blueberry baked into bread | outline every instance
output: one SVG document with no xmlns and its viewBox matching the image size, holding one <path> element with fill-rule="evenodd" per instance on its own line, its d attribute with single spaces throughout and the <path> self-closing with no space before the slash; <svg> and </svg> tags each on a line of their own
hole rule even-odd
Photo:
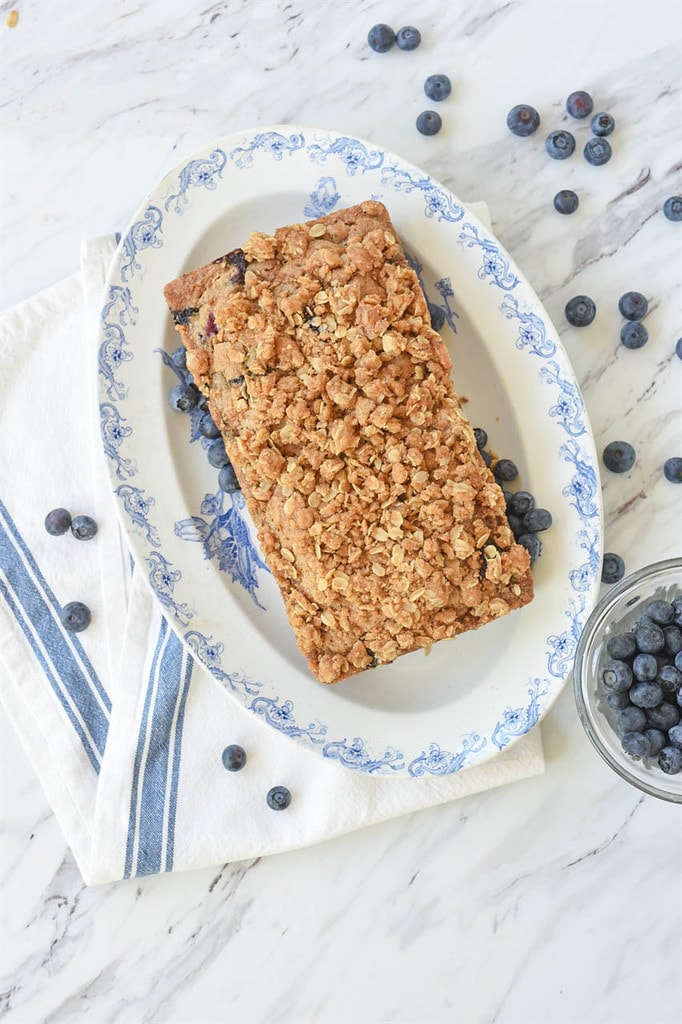
<svg viewBox="0 0 682 1024">
<path fill-rule="evenodd" d="M 529 602 L 534 594 L 528 552 L 514 541 L 506 516 L 503 494 L 477 449 L 473 431 L 452 388 L 450 358 L 441 337 L 431 327 L 426 301 L 383 204 L 369 201 L 313 220 L 280 228 L 271 235 L 254 232 L 244 246 L 169 283 L 163 291 L 187 352 L 187 364 L 220 430 L 257 532 L 262 553 L 279 586 L 297 643 L 317 679 L 328 684 L 485 624 Z"/>
</svg>

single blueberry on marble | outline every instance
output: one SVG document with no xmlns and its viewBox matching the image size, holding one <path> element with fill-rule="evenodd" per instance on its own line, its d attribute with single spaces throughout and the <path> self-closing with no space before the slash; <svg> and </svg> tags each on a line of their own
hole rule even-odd
<svg viewBox="0 0 682 1024">
<path fill-rule="evenodd" d="M 579 203 L 579 197 L 574 191 L 567 189 L 563 189 L 556 193 L 553 200 L 553 204 L 556 211 L 565 215 L 569 215 L 573 213 L 578 209 Z"/>
<path fill-rule="evenodd" d="M 510 131 L 517 136 L 522 137 L 528 137 L 536 131 L 540 124 L 540 116 L 535 108 L 527 104 L 517 104 L 509 112 L 507 116 L 507 126 Z"/>
<path fill-rule="evenodd" d="M 593 300 L 589 296 L 579 295 L 570 299 L 565 306 L 565 315 L 567 320 L 572 326 L 579 327 L 585 327 L 592 323 L 596 314 L 596 306 Z"/>
<path fill-rule="evenodd" d="M 671 196 L 664 202 L 663 210 L 665 217 L 671 221 L 678 221 L 682 220 L 682 196 Z"/>
<path fill-rule="evenodd" d="M 441 130 L 442 124 L 442 120 L 438 112 L 427 110 L 420 113 L 416 120 L 416 126 L 418 131 L 423 135 L 428 136 L 432 136 L 436 134 Z"/>
<path fill-rule="evenodd" d="M 394 31 L 386 24 L 379 23 L 373 26 L 369 31 L 367 38 L 368 44 L 372 50 L 378 53 L 384 53 L 391 49 L 395 43 L 396 39 Z"/>
<path fill-rule="evenodd" d="M 632 445 L 624 441 L 615 441 L 606 445 L 603 451 L 602 456 L 603 462 L 607 469 L 616 473 L 621 473 L 626 472 L 631 469 L 636 460 L 636 454 Z"/>
<path fill-rule="evenodd" d="M 648 301 L 644 295 L 637 291 L 628 291 L 621 296 L 618 303 L 618 308 L 622 316 L 628 320 L 633 321 L 642 320 L 648 311 Z"/>
<path fill-rule="evenodd" d="M 604 584 L 612 585 L 619 581 L 623 578 L 625 570 L 625 563 L 621 556 L 613 552 L 609 552 L 604 554 L 603 558 L 601 580 Z"/>
<path fill-rule="evenodd" d="M 682 360 L 682 336 L 677 341 L 675 347 L 675 352 L 678 357 Z"/>
<path fill-rule="evenodd" d="M 587 142 L 584 147 L 583 154 L 586 161 L 593 166 L 601 166 L 607 163 L 611 159 L 612 153 L 611 145 L 606 138 L 594 137 Z"/>
<path fill-rule="evenodd" d="M 418 29 L 412 26 L 404 26 L 396 33 L 396 44 L 398 48 L 404 51 L 411 51 L 417 49 L 421 42 L 421 34 Z"/>
<path fill-rule="evenodd" d="M 592 113 L 594 104 L 591 95 L 583 90 L 578 90 L 571 93 L 566 100 L 566 110 L 569 115 L 577 119 L 583 119 L 587 117 Z"/>
<path fill-rule="evenodd" d="M 636 350 L 642 347 L 648 342 L 649 336 L 648 331 L 645 325 L 638 321 L 627 321 L 620 330 L 620 339 L 623 346 L 631 350 Z"/>
<path fill-rule="evenodd" d="M 615 127 L 615 121 L 611 114 L 604 112 L 600 112 L 593 116 L 590 125 L 592 132 L 595 136 L 604 137 L 610 135 L 613 131 Z"/>
<path fill-rule="evenodd" d="M 565 130 L 556 130 L 548 135 L 545 142 L 545 149 L 547 153 L 552 159 L 563 160 L 569 158 L 573 153 L 575 149 L 575 138 L 571 133 Z"/>
<path fill-rule="evenodd" d="M 424 84 L 424 92 L 429 99 L 439 102 L 444 100 L 451 94 L 451 82 L 448 76 L 444 74 L 435 74 L 428 76 Z"/>
<path fill-rule="evenodd" d="M 665 478 L 672 483 L 682 483 L 682 457 L 671 457 L 665 461 L 663 468 Z"/>
</svg>

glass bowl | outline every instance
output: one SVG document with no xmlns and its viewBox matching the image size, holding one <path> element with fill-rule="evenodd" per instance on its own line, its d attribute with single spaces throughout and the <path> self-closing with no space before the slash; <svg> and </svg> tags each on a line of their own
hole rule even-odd
<svg viewBox="0 0 682 1024">
<path fill-rule="evenodd" d="M 615 713 L 602 697 L 599 683 L 601 667 L 609 659 L 605 645 L 611 635 L 631 629 L 651 599 L 671 600 L 682 593 L 682 558 L 673 558 L 650 565 L 630 575 L 612 587 L 596 606 L 587 621 L 578 643 L 573 671 L 574 694 L 580 718 L 587 735 L 602 758 L 620 777 L 647 794 L 669 801 L 682 803 L 682 772 L 669 776 L 660 769 L 655 758 L 638 760 L 623 752 L 615 727 Z"/>
</svg>

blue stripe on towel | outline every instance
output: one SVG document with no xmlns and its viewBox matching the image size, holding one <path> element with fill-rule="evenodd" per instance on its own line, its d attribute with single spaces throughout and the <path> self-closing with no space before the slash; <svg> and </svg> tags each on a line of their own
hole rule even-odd
<svg viewBox="0 0 682 1024">
<path fill-rule="evenodd" d="M 111 703 L 77 636 L 64 630 L 59 619 L 60 606 L 4 504 L 0 500 L 0 568 L 3 574 L 1 591 L 32 649 L 56 696 L 77 733 L 94 768 L 98 773 L 106 743 Z"/>
<path fill-rule="evenodd" d="M 148 680 L 134 763 L 124 877 L 152 874 L 172 869 L 181 741 L 185 710 L 193 663 L 191 656 L 166 621 L 162 619 Z"/>
</svg>

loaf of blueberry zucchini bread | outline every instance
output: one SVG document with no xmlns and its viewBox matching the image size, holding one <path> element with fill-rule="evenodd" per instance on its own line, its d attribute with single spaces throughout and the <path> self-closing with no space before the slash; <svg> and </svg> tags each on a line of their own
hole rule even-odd
<svg viewBox="0 0 682 1024">
<path fill-rule="evenodd" d="M 258 535 L 261 551 L 279 586 L 297 643 L 318 680 L 328 684 L 485 624 L 531 601 L 533 589 L 528 552 L 514 541 L 506 516 L 503 494 L 483 460 L 451 383 L 451 361 L 441 337 L 432 329 L 424 295 L 382 203 L 368 201 L 314 220 L 282 227 L 272 234 L 254 233 L 242 247 L 169 283 L 163 291 L 187 352 L 187 364 L 221 432 Z"/>
</svg>

